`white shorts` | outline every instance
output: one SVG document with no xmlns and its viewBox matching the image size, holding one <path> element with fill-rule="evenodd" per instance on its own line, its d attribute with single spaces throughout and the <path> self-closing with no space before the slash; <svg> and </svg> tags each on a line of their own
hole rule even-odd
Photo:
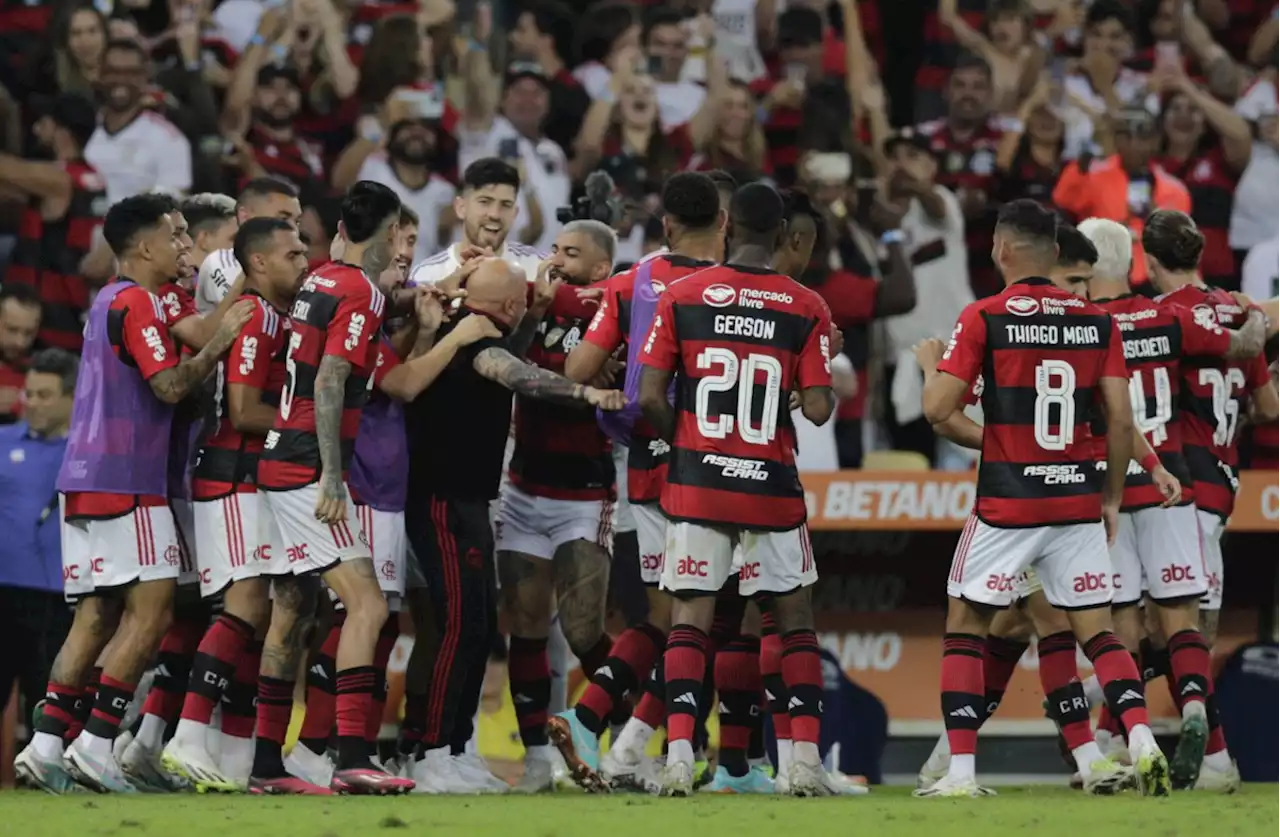
<svg viewBox="0 0 1280 837">
<path fill-rule="evenodd" d="M 1201 610 L 1216 611 L 1221 610 L 1223 599 L 1224 562 L 1221 547 L 1221 539 L 1226 523 L 1218 516 L 1207 511 L 1197 510 L 1196 514 L 1200 529 L 1200 540 L 1204 571 L 1207 582 L 1207 591 L 1200 604 Z"/>
<path fill-rule="evenodd" d="M 633 505 L 631 508 L 635 523 L 639 549 L 640 577 L 645 585 L 659 585 L 663 564 L 663 557 L 666 547 L 666 533 L 668 522 L 657 503 L 642 505 Z"/>
<path fill-rule="evenodd" d="M 661 589 L 672 591 L 718 592 L 736 571 L 740 594 L 747 597 L 761 592 L 782 594 L 815 584 L 818 576 L 806 525 L 780 532 L 710 527 L 692 523 L 671 521 L 667 523 L 665 549 L 660 580 Z"/>
<path fill-rule="evenodd" d="M 1034 569 L 1028 568 L 1018 575 L 1015 585 L 1016 600 L 1021 601 L 1027 599 L 1036 593 L 1043 591 L 1043 586 L 1039 579 L 1038 575 Z"/>
<path fill-rule="evenodd" d="M 1119 514 L 1116 541 L 1110 552 L 1115 577 L 1113 607 L 1138 603 L 1146 592 L 1156 601 L 1204 595 L 1207 589 L 1207 577 L 1201 555 L 1200 535 L 1194 506 L 1186 505 L 1168 508 L 1153 507 Z"/>
<path fill-rule="evenodd" d="M 63 521 L 61 532 L 61 542 L 64 588 L 67 597 L 71 599 L 134 583 L 178 579 L 181 567 L 181 549 L 172 511 L 167 506 L 139 507 L 130 513 L 112 519 Z M 65 509 L 65 500 L 59 500 Z"/>
<path fill-rule="evenodd" d="M 971 515 L 962 532 L 953 560 L 947 586 L 948 596 L 997 607 L 1007 607 L 1017 598 L 1020 574 L 1033 567 L 1049 602 L 1057 607 L 1078 609 L 1108 604 L 1112 596 L 1112 572 L 1102 522 L 1029 528 L 1001 528 L 992 526 Z"/>
<path fill-rule="evenodd" d="M 260 514 L 270 514 L 278 527 L 287 558 L 288 571 L 298 575 L 328 570 L 340 562 L 371 557 L 366 535 L 361 526 L 355 505 L 348 491 L 346 520 L 336 525 L 325 524 L 315 518 L 315 509 L 320 489 L 317 482 L 299 488 L 283 491 L 260 491 L 261 507 Z"/>
<path fill-rule="evenodd" d="M 389 597 L 403 597 L 406 586 L 406 540 L 404 512 L 390 512 L 378 510 L 366 505 L 357 505 L 356 510 L 362 527 L 368 539 L 377 578 L 381 589 Z"/>
<path fill-rule="evenodd" d="M 201 595 L 207 597 L 216 595 L 233 583 L 255 577 L 285 575 L 290 573 L 288 558 L 283 540 L 272 516 L 261 512 L 261 493 L 234 493 L 218 499 L 193 502 L 196 536 L 202 545 L 199 555 L 199 568 Z"/>
<path fill-rule="evenodd" d="M 496 550 L 517 552 L 536 558 L 550 560 L 559 546 L 577 540 L 584 540 L 612 550 L 612 520 L 613 502 L 606 500 L 590 501 L 553 499 L 528 494 L 506 482 L 502 488 L 494 528 Z"/>
<path fill-rule="evenodd" d="M 198 567 L 196 546 L 198 542 L 195 531 L 193 506 L 191 501 L 172 497 L 170 503 L 178 536 L 180 551 L 180 572 L 178 578 L 178 586 L 193 586 L 199 583 L 200 577 Z"/>
</svg>

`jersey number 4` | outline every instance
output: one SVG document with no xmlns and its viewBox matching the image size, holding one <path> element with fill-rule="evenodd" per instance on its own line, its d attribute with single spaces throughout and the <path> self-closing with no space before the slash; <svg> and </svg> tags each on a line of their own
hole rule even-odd
<svg viewBox="0 0 1280 837">
<path fill-rule="evenodd" d="M 696 362 L 698 370 L 720 370 L 699 379 L 695 393 L 695 413 L 700 434 L 707 439 L 726 439 L 736 429 L 741 439 L 750 444 L 767 445 L 776 437 L 783 373 L 781 363 L 772 356 L 752 353 L 742 360 L 731 350 L 709 346 L 697 355 Z M 711 414 L 711 398 L 713 393 L 730 392 L 737 388 L 736 414 Z M 751 426 L 757 376 L 764 376 L 762 414 L 759 428 Z"/>
<path fill-rule="evenodd" d="M 1135 424 L 1140 432 L 1148 436 L 1152 445 L 1157 447 L 1167 441 L 1168 436 L 1167 423 L 1173 418 L 1173 408 L 1170 379 L 1168 369 L 1163 367 L 1157 367 L 1151 370 L 1152 395 L 1154 402 L 1154 413 L 1149 415 L 1146 389 L 1141 371 L 1136 371 L 1130 378 L 1130 397 Z"/>
</svg>

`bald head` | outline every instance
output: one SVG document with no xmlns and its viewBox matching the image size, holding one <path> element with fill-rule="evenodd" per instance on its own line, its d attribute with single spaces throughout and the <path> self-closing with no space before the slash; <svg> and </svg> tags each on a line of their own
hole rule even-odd
<svg viewBox="0 0 1280 837">
<path fill-rule="evenodd" d="M 523 317 L 527 304 L 528 284 L 524 269 L 496 257 L 485 259 L 466 282 L 467 306 L 476 310 L 485 312 L 511 326 L 515 325 Z"/>
</svg>

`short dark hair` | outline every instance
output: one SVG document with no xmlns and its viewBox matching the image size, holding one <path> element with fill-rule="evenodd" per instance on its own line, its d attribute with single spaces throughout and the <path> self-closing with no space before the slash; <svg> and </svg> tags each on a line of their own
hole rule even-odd
<svg viewBox="0 0 1280 837">
<path fill-rule="evenodd" d="M 965 70 L 977 70 L 985 74 L 988 78 L 992 78 L 992 73 L 991 66 L 985 58 L 974 52 L 965 51 L 960 53 L 957 57 L 952 70 L 952 74 Z"/>
<path fill-rule="evenodd" d="M 804 192 L 796 189 L 782 191 L 785 217 L 789 223 L 798 218 L 809 218 L 816 226 L 820 226 L 822 219 L 821 213 L 817 210 L 809 196 Z"/>
<path fill-rule="evenodd" d="M 198 234 L 235 220 L 235 203 L 229 196 L 208 193 L 191 196 L 182 201 L 180 208 L 183 216 L 187 222 L 189 235 L 193 238 Z"/>
<path fill-rule="evenodd" d="M 563 3 L 558 0 L 533 0 L 520 12 L 530 14 L 536 27 L 539 32 L 552 38 L 556 52 L 562 61 L 572 64 L 575 21 L 573 12 Z"/>
<path fill-rule="evenodd" d="M 165 216 L 175 211 L 176 203 L 171 196 L 161 193 L 144 193 L 123 199 L 109 208 L 103 223 L 103 236 L 115 256 L 121 257 L 130 250 L 139 235 L 156 227 L 162 223 Z"/>
<path fill-rule="evenodd" d="M 1034 200 L 1025 198 L 1009 202 L 1000 207 L 997 217 L 997 226 L 1013 233 L 1031 243 L 1051 246 L 1056 243 L 1058 221 L 1054 213 Z"/>
<path fill-rule="evenodd" d="M 41 308 L 42 304 L 39 294 L 34 286 L 28 284 L 13 282 L 0 284 L 0 308 L 6 301 L 13 301 L 17 304 L 30 307 Z"/>
<path fill-rule="evenodd" d="M 811 8 L 802 6 L 794 6 L 787 9 L 777 17 L 776 42 L 779 49 L 808 47 L 821 43 L 823 39 L 824 25 L 823 16 L 817 11 Z"/>
<path fill-rule="evenodd" d="M 1134 19 L 1129 7 L 1116 0 L 1096 0 L 1089 7 L 1086 13 L 1084 27 L 1086 31 L 1099 24 L 1109 20 L 1115 20 L 1121 23 L 1129 33 L 1133 33 L 1135 28 Z"/>
<path fill-rule="evenodd" d="M 785 210 L 782 197 L 772 186 L 758 181 L 741 187 L 734 194 L 730 208 L 730 218 L 735 235 L 743 231 L 763 236 L 776 233 L 785 220 Z"/>
<path fill-rule="evenodd" d="M 606 2 L 593 5 L 583 17 L 577 31 L 577 49 L 578 57 L 581 62 L 603 62 L 613 50 L 614 43 L 623 33 L 637 22 L 637 14 L 633 4 L 624 2 Z"/>
<path fill-rule="evenodd" d="M 291 232 L 295 229 L 289 222 L 282 219 L 270 217 L 258 217 L 246 220 L 238 229 L 233 244 L 233 255 L 247 275 L 249 271 L 249 257 L 266 249 L 269 245 L 277 232 Z"/>
<path fill-rule="evenodd" d="M 420 225 L 421 221 L 420 217 L 417 212 L 408 205 L 402 203 L 400 211 L 400 222 L 401 226 L 411 226 L 416 228 Z"/>
<path fill-rule="evenodd" d="M 485 157 L 472 162 L 464 171 L 462 181 L 463 191 L 477 189 L 493 185 L 511 185 L 518 193 L 520 186 L 520 176 L 516 167 L 498 157 Z"/>
<path fill-rule="evenodd" d="M 363 180 L 352 185 L 343 197 L 341 205 L 341 219 L 346 232 L 346 238 L 353 243 L 362 243 L 369 240 L 394 215 L 397 221 L 402 204 L 398 195 L 387 186 L 373 181 Z"/>
<path fill-rule="evenodd" d="M 237 200 L 237 205 L 242 206 L 246 201 L 276 194 L 291 198 L 296 198 L 300 195 L 297 187 L 290 183 L 275 177 L 265 176 L 249 180 L 241 190 Z"/>
<path fill-rule="evenodd" d="M 714 182 L 718 190 L 730 194 L 734 193 L 738 187 L 738 183 L 735 177 L 727 171 L 722 169 L 713 169 L 704 173 Z"/>
<path fill-rule="evenodd" d="M 32 372 L 55 375 L 59 377 L 64 395 L 74 391 L 78 374 L 79 360 L 77 356 L 63 349 L 54 347 L 44 349 L 35 353 L 31 359 L 28 370 Z"/>
<path fill-rule="evenodd" d="M 681 26 L 685 19 L 683 14 L 677 9 L 665 6 L 652 6 L 644 12 L 642 20 L 642 34 L 641 43 L 647 45 L 653 29 L 662 26 Z"/>
<path fill-rule="evenodd" d="M 1205 247 L 1205 238 L 1190 216 L 1177 210 L 1161 209 L 1152 213 L 1145 222 L 1142 235 L 1142 248 L 1163 267 L 1171 271 L 1189 271 L 1197 269 Z"/>
<path fill-rule="evenodd" d="M 1066 267 L 1083 263 L 1091 265 L 1096 263 L 1099 255 L 1096 247 L 1090 239 L 1072 225 L 1059 223 L 1056 232 L 1056 240 L 1059 252 L 1057 262 L 1059 266 Z"/>
<path fill-rule="evenodd" d="M 143 63 L 149 63 L 150 59 L 149 53 L 135 40 L 127 38 L 116 38 L 108 41 L 105 46 L 103 54 L 112 51 L 118 51 L 131 52 L 140 57 Z"/>
<path fill-rule="evenodd" d="M 662 205 L 663 213 L 681 226 L 691 229 L 706 229 L 716 224 L 720 209 L 720 199 L 716 184 L 707 174 L 696 172 L 680 172 L 669 177 L 662 191 Z"/>
</svg>

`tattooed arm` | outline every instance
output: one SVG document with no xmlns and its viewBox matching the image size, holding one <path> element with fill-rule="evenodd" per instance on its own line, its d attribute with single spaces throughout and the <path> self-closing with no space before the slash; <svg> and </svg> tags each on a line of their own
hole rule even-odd
<svg viewBox="0 0 1280 837">
<path fill-rule="evenodd" d="M 540 313 L 536 315 L 531 311 L 524 316 L 519 325 L 507 340 L 510 352 L 515 358 L 523 359 L 535 338 L 538 326 L 542 318 Z"/>
<path fill-rule="evenodd" d="M 641 372 L 638 399 L 642 413 L 653 426 L 662 439 L 669 441 L 673 438 L 675 426 L 675 411 L 667 397 L 667 390 L 672 373 L 646 364 Z"/>
<path fill-rule="evenodd" d="M 321 497 L 326 500 L 345 500 L 346 490 L 342 480 L 341 427 L 346 382 L 352 368 L 352 363 L 344 358 L 332 355 L 325 355 L 320 362 L 316 376 L 314 402 L 316 431 L 322 468 L 320 481 Z"/>
<path fill-rule="evenodd" d="M 525 396 L 567 404 L 581 404 L 587 401 L 589 388 L 556 374 L 523 361 L 507 350 L 499 347 L 490 347 L 478 353 L 473 362 L 473 367 L 480 375 L 501 384 L 516 393 Z"/>
<path fill-rule="evenodd" d="M 254 303 L 248 299 L 235 304 L 222 319 L 213 336 L 196 355 L 181 362 L 176 366 L 162 370 L 148 378 L 148 382 L 157 398 L 168 404 L 177 404 L 205 380 L 213 369 L 221 355 L 226 352 L 252 314 Z"/>
</svg>

